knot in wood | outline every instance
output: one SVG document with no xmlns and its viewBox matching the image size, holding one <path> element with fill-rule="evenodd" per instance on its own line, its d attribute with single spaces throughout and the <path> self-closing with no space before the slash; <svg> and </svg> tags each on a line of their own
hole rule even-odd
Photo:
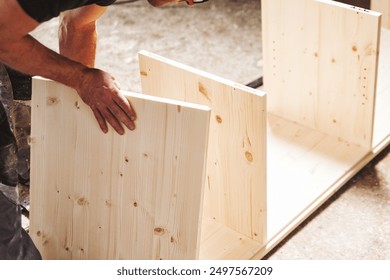
<svg viewBox="0 0 390 280">
<path fill-rule="evenodd" d="M 247 151 L 246 150 L 245 155 L 246 159 L 250 162 L 253 162 L 253 157 L 252 153 L 251 153 Z"/>
<path fill-rule="evenodd" d="M 88 203 L 88 201 L 83 197 L 81 198 L 79 198 L 77 202 L 79 205 L 84 206 L 82 205 L 87 205 Z"/>
<path fill-rule="evenodd" d="M 47 105 L 54 105 L 59 103 L 59 99 L 58 99 L 55 97 L 50 97 L 50 95 L 47 99 Z"/>
<path fill-rule="evenodd" d="M 160 227 L 156 227 L 154 230 L 154 234 L 158 235 L 162 236 L 161 235 L 165 234 L 166 229 L 165 231 L 165 229 Z"/>
</svg>

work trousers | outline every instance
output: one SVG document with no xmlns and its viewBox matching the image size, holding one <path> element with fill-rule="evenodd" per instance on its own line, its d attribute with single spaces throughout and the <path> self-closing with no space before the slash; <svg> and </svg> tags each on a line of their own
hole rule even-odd
<svg viewBox="0 0 390 280">
<path fill-rule="evenodd" d="M 41 255 L 33 243 L 30 237 L 22 227 L 21 224 L 21 213 L 20 206 L 12 201 L 1 192 L 0 193 L 0 259 L 5 260 L 37 260 L 41 259 Z"/>
<path fill-rule="evenodd" d="M 12 89 L 9 85 L 9 80 L 6 74 L 4 66 L 0 64 L 0 259 L 13 260 L 19 260 L 26 259 L 30 260 L 37 259 L 41 259 L 41 256 L 31 239 L 21 225 L 21 210 L 17 200 L 17 194 L 16 189 L 18 181 L 18 177 L 16 169 L 17 165 L 17 146 L 15 137 L 12 131 L 10 113 L 9 109 L 13 100 Z"/>
</svg>

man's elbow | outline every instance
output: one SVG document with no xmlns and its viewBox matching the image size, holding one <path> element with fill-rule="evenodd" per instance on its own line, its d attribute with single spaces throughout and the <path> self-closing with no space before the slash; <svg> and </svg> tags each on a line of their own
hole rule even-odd
<svg viewBox="0 0 390 280">
<path fill-rule="evenodd" d="M 68 19 L 65 17 L 61 17 L 60 20 L 59 28 L 59 32 L 63 34 L 80 33 L 96 33 L 96 21 L 86 22 L 79 21 L 72 18 Z"/>
</svg>

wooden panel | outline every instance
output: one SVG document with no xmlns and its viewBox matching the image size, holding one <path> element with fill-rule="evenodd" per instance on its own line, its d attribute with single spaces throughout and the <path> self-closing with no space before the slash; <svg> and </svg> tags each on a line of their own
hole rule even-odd
<svg viewBox="0 0 390 280">
<path fill-rule="evenodd" d="M 389 141 L 390 137 L 390 69 L 390 30 L 382 28 L 381 35 L 381 39 L 379 59 L 378 74 L 377 91 L 377 95 L 375 107 L 375 115 L 374 134 L 373 147 L 381 146 L 382 145 Z"/>
<path fill-rule="evenodd" d="M 333 1 L 298 0 L 294 1 L 280 0 L 262 0 L 264 66 L 264 87 L 269 96 L 269 111 L 275 114 L 359 145 L 371 150 L 377 66 L 379 34 L 379 14 Z"/>
<path fill-rule="evenodd" d="M 291 223 L 307 208 L 331 188 L 363 158 L 368 154 L 367 150 L 357 145 L 351 144 L 329 135 L 269 114 L 268 139 L 268 237 L 272 238 Z"/>
<path fill-rule="evenodd" d="M 204 189 L 208 132 L 211 111 L 204 106 L 193 105 L 128 93 L 126 95 L 135 107 L 138 117 L 136 130 L 119 137 L 112 129 L 106 136 L 101 132 L 90 110 L 72 89 L 53 82 L 42 80 L 33 80 L 32 122 L 31 211 L 30 233 L 45 259 L 193 259 L 198 257 L 200 236 L 201 208 Z"/>
<path fill-rule="evenodd" d="M 178 63 L 160 57 L 147 52 L 141 52 L 139 56 L 143 93 L 211 106 L 211 117 L 208 160 L 204 211 L 204 215 L 217 223 L 225 225 L 259 242 L 264 242 L 266 229 L 266 113 L 266 104 L 265 95 L 261 92 L 220 78 Z"/>
<path fill-rule="evenodd" d="M 200 259 L 205 260 L 210 260 L 214 259 L 219 260 L 249 260 L 265 245 L 254 240 L 227 227 L 217 223 L 211 219 L 205 218 L 203 224 L 201 239 Z"/>
<path fill-rule="evenodd" d="M 382 27 L 389 29 L 390 29 L 390 0 L 371 0 L 371 9 L 378 12 L 382 13 Z"/>
</svg>

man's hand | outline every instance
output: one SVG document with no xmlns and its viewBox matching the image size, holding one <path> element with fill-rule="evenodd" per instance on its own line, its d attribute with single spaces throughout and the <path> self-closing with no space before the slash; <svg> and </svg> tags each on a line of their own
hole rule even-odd
<svg viewBox="0 0 390 280">
<path fill-rule="evenodd" d="M 7 43 L 0 44 L 0 61 L 15 69 L 28 74 L 42 76 L 61 83 L 76 89 L 82 100 L 90 106 L 103 132 L 108 132 L 107 122 L 121 135 L 125 131 L 121 124 L 122 123 L 131 130 L 135 128 L 135 113 L 128 101 L 121 95 L 114 78 L 108 73 L 93 68 L 95 58 L 96 40 L 96 21 L 104 12 L 105 8 L 97 5 L 90 5 L 66 12 L 61 16 L 60 39 L 60 54 L 48 49 L 28 34 L 40 24 L 24 11 L 16 0 L 2 0 L 0 4 L 0 41 Z"/>
<path fill-rule="evenodd" d="M 98 122 L 100 127 L 104 133 L 108 132 L 107 121 L 119 134 L 123 135 L 125 131 L 121 124 L 122 123 L 130 130 L 135 130 L 135 123 L 136 115 L 128 100 L 121 94 L 115 78 L 106 72 L 92 68 L 86 68 L 80 84 L 76 89 L 82 99 L 92 110 Z"/>
<path fill-rule="evenodd" d="M 97 35 L 96 32 L 96 20 L 102 16 L 106 8 L 96 5 L 88 5 L 77 9 L 64 12 L 61 14 L 59 32 L 60 54 L 68 58 L 81 63 L 87 67 L 82 70 L 82 75 L 77 78 L 76 90 L 84 102 L 90 106 L 103 132 L 107 133 L 108 129 L 107 122 L 120 134 L 124 134 L 124 129 L 121 124 L 122 123 L 131 130 L 135 129 L 135 113 L 127 99 L 120 94 L 118 85 L 113 76 L 103 71 L 94 68 Z"/>
</svg>

